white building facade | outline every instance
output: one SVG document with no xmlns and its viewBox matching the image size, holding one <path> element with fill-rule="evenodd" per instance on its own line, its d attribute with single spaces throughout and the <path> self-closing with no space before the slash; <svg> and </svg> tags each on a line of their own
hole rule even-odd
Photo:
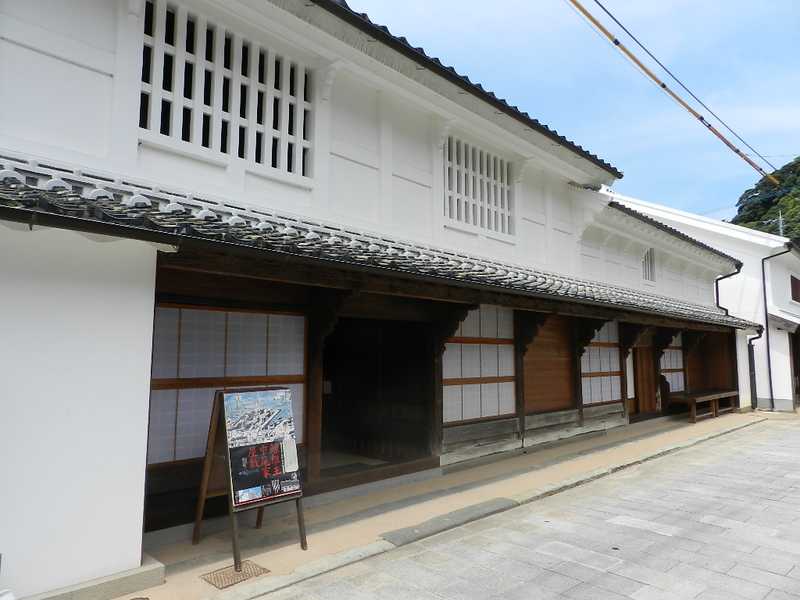
<svg viewBox="0 0 800 600">
<path fill-rule="evenodd" d="M 606 188 L 606 196 L 651 216 L 740 259 L 743 264 L 740 274 L 719 281 L 719 303 L 733 315 L 761 324 L 765 329 L 762 335 L 752 338 L 753 362 L 751 369 L 755 378 L 754 406 L 770 410 L 793 411 L 798 401 L 798 355 L 796 337 L 800 319 L 800 257 L 794 244 L 787 238 L 750 229 L 637 199 L 622 196 Z"/>
<path fill-rule="evenodd" d="M 758 309 L 725 312 L 715 305 L 715 280 L 739 270 L 738 252 L 715 249 L 592 191 L 622 176 L 611 166 L 334 1 L 87 0 L 80 3 L 4 0 L 0 6 L 0 325 L 3 334 L 0 443 L 3 459 L 0 476 L 13 492 L 0 496 L 0 585 L 23 597 L 141 568 L 147 532 L 177 525 L 150 507 L 171 499 L 175 480 L 194 481 L 202 463 L 213 391 L 236 385 L 279 385 L 291 388 L 309 492 L 339 488 L 330 456 L 364 454 L 380 467 L 364 475 L 364 482 L 625 424 L 632 417 L 666 413 L 668 393 L 721 386 L 739 392 L 733 407 L 749 406 L 746 341 L 757 333 Z M 343 414 L 345 394 L 372 401 L 375 389 L 388 389 L 383 379 L 352 384 L 352 370 L 370 360 L 382 377 L 423 381 L 402 399 L 385 398 L 386 412 L 400 419 L 390 450 L 379 449 L 367 411 Z M 719 378 L 701 381 L 703 345 L 721 348 Z M 778 298 L 782 288 L 770 291 L 775 313 L 792 322 L 791 299 Z M 782 375 L 773 377 L 776 398 L 786 394 Z M 399 367 L 418 355 L 412 376 Z M 555 415 L 558 426 L 544 425 L 544 415 Z"/>
</svg>

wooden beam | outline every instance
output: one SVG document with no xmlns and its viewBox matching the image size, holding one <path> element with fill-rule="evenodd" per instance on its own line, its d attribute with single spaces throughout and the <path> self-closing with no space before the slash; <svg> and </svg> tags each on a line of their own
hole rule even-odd
<svg viewBox="0 0 800 600">
<path fill-rule="evenodd" d="M 306 414 L 306 439 L 308 481 L 315 481 L 319 479 L 321 466 L 321 449 L 323 402 L 323 356 L 325 339 L 333 332 L 341 310 L 346 300 L 354 295 L 356 291 L 339 292 L 325 289 L 315 296 L 315 304 L 308 310 L 308 387 Z"/>
<path fill-rule="evenodd" d="M 526 292 L 504 292 L 491 286 L 457 281 L 443 281 L 431 276 L 397 272 L 386 274 L 349 270 L 334 263 L 321 263 L 316 259 L 307 259 L 288 265 L 287 260 L 277 261 L 260 254 L 258 260 L 233 254 L 202 252 L 188 248 L 173 254 L 159 255 L 159 268 L 164 269 L 189 271 L 197 273 L 230 275 L 311 286 L 346 290 L 356 288 L 373 293 L 467 304 L 494 304 L 524 310 L 652 325 L 711 331 L 730 331 L 728 327 L 671 318 L 655 314 L 619 309 L 611 306 Z"/>
</svg>

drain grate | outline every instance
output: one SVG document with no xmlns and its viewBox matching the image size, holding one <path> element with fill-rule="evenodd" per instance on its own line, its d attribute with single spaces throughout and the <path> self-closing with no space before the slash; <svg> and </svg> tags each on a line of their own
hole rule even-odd
<svg viewBox="0 0 800 600">
<path fill-rule="evenodd" d="M 243 581 L 269 573 L 269 570 L 262 567 L 248 560 L 242 561 L 242 569 L 238 573 L 232 565 L 201 576 L 203 580 L 219 589 L 225 589 Z"/>
</svg>

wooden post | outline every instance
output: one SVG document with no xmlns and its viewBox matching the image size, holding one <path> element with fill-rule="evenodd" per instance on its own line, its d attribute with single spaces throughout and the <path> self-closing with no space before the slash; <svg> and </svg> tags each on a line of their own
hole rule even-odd
<svg viewBox="0 0 800 600">
<path fill-rule="evenodd" d="M 624 390 L 623 403 L 626 415 L 630 418 L 632 412 L 628 397 L 627 378 L 627 359 L 633 347 L 637 345 L 642 337 L 649 328 L 638 324 L 626 323 L 620 323 L 619 332 L 620 354 L 620 359 L 622 364 L 623 378 L 623 384 L 622 389 Z M 635 379 L 636 370 L 634 366 L 634 377 Z M 636 391 L 634 386 L 634 395 Z"/>
<path fill-rule="evenodd" d="M 454 336 L 463 320 L 467 317 L 469 311 L 477 309 L 479 305 L 452 305 L 453 307 L 444 308 L 440 313 L 432 329 L 431 336 L 431 342 L 433 353 L 433 382 L 434 388 L 429 447 L 432 456 L 440 456 L 443 448 L 443 371 L 442 356 L 448 339 Z"/>
<path fill-rule="evenodd" d="M 739 392 L 738 377 L 738 371 L 737 334 L 733 329 L 729 335 L 730 340 L 732 376 L 730 380 L 732 382 L 731 387 Z M 730 399 L 731 409 L 734 409 L 734 401 L 738 406 L 735 407 L 738 412 L 741 408 L 741 397 L 738 393 L 734 400 L 733 398 Z M 793 399 L 795 395 L 795 383 L 796 379 L 794 373 L 794 357 L 791 361 L 792 369 L 792 383 Z M 794 333 L 790 336 L 790 349 L 794 351 Z"/>
<path fill-rule="evenodd" d="M 514 363 L 515 385 L 515 407 L 519 425 L 518 424 L 522 447 L 524 448 L 525 426 L 525 383 L 524 360 L 528 344 L 523 340 L 524 331 L 521 322 L 523 318 L 519 311 L 514 311 Z"/>
<path fill-rule="evenodd" d="M 525 406 L 525 376 L 524 359 L 528 349 L 548 317 L 548 313 L 535 313 L 528 311 L 514 310 L 514 348 L 516 413 L 519 421 L 519 432 L 524 448 L 525 424 L 526 411 Z"/>
<path fill-rule="evenodd" d="M 357 290 L 343 291 L 325 290 L 315 293 L 316 304 L 309 310 L 308 316 L 309 374 L 308 378 L 309 392 L 307 396 L 306 417 L 307 480 L 314 481 L 320 479 L 321 463 L 321 447 L 323 404 L 323 358 L 325 339 L 333 331 L 345 301 L 355 296 Z"/>
<path fill-rule="evenodd" d="M 575 393 L 579 419 L 579 427 L 584 425 L 582 385 L 581 358 L 586 348 L 596 334 L 602 327 L 608 321 L 603 319 L 589 319 L 579 318 L 573 320 L 572 334 L 573 344 L 573 363 L 575 386 Z"/>
<path fill-rule="evenodd" d="M 653 337 L 654 364 L 657 400 L 658 406 L 662 413 L 666 411 L 669 401 L 668 395 L 664 395 L 665 388 L 661 382 L 662 373 L 661 370 L 661 359 L 666 349 L 671 343 L 678 331 L 674 329 L 659 328 Z"/>
<path fill-rule="evenodd" d="M 318 331 L 313 331 L 309 338 L 309 372 L 308 381 L 309 389 L 307 394 L 308 402 L 306 407 L 306 453 L 307 477 L 309 481 L 314 481 L 320 478 L 321 461 L 321 434 L 323 403 L 323 359 L 322 355 L 324 340 L 319 337 Z"/>
<path fill-rule="evenodd" d="M 619 369 L 622 374 L 620 378 L 620 391 L 623 409 L 623 417 L 628 418 L 628 406 L 627 373 L 627 351 L 624 354 L 620 345 L 619 360 Z"/>
<path fill-rule="evenodd" d="M 443 362 L 442 358 L 443 352 L 443 344 L 440 344 L 435 334 L 432 334 L 430 343 L 433 365 L 433 403 L 431 413 L 431 422 L 429 436 L 429 451 L 431 456 L 440 456 L 442 452 L 443 438 Z"/>
</svg>

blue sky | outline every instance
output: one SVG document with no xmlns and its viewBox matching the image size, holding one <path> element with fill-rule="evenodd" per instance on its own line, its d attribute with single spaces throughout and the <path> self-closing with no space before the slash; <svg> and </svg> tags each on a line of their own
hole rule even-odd
<svg viewBox="0 0 800 600">
<path fill-rule="evenodd" d="M 622 193 L 719 218 L 731 218 L 738 195 L 756 182 L 760 176 L 642 75 L 563 0 L 401 0 L 350 0 L 349 5 L 435 56 L 618 167 L 626 176 L 613 186 Z M 605 0 L 604 5 L 696 94 L 762 154 L 778 167 L 800 154 L 800 0 Z M 633 49 L 633 44 L 605 18 L 603 22 Z M 598 17 L 601 10 L 590 0 L 582 1 Z"/>
</svg>

